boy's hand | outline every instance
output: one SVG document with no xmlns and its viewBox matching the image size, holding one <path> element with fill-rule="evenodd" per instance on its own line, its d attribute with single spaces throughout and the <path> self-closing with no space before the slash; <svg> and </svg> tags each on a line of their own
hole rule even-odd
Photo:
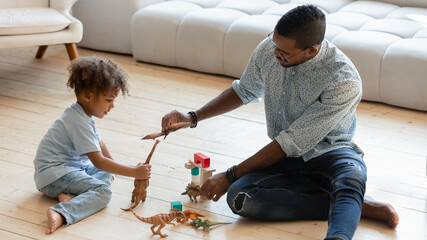
<svg viewBox="0 0 427 240">
<path fill-rule="evenodd" d="M 138 163 L 139 164 L 135 167 L 136 173 L 136 174 L 135 178 L 139 180 L 144 179 L 149 179 L 151 175 L 151 166 L 150 164 Z"/>
</svg>

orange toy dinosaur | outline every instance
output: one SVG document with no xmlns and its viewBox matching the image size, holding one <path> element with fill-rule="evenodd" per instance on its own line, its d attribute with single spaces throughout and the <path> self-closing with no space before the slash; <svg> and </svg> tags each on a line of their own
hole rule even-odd
<svg viewBox="0 0 427 240">
<path fill-rule="evenodd" d="M 182 212 L 177 209 L 172 209 L 172 213 L 164 214 L 158 214 L 147 218 L 138 216 L 131 208 L 130 211 L 141 221 L 147 223 L 153 224 L 153 225 L 150 229 L 154 235 L 158 234 L 159 235 L 163 238 L 169 236 L 161 233 L 161 229 L 165 227 L 166 224 L 170 224 L 175 226 L 175 224 L 171 222 L 175 219 L 178 223 L 185 219 L 186 217 L 183 212 Z M 160 227 L 155 232 L 154 229 L 157 225 L 158 226 Z"/>
<path fill-rule="evenodd" d="M 189 219 L 192 220 L 196 218 L 204 217 L 205 216 L 198 213 L 193 210 L 184 210 L 183 213 L 185 215 L 185 219 L 184 219 L 178 222 L 180 223 L 188 221 Z"/>
</svg>

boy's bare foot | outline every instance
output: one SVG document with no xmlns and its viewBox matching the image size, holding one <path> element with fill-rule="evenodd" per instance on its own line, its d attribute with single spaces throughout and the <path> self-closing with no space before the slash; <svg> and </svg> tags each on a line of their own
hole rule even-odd
<svg viewBox="0 0 427 240">
<path fill-rule="evenodd" d="M 48 222 L 48 226 L 46 230 L 46 234 L 51 234 L 61 226 L 62 226 L 63 221 L 63 217 L 57 212 L 49 208 L 47 211 Z"/>
<path fill-rule="evenodd" d="M 69 201 L 75 197 L 64 193 L 60 193 L 58 196 L 59 202 L 64 203 L 68 202 Z"/>
<path fill-rule="evenodd" d="M 362 208 L 362 214 L 361 212 L 362 217 L 366 217 L 376 219 L 387 223 L 392 229 L 396 228 L 399 222 L 399 217 L 397 213 L 390 203 L 379 202 L 368 196 L 365 196 L 364 201 Z"/>
</svg>

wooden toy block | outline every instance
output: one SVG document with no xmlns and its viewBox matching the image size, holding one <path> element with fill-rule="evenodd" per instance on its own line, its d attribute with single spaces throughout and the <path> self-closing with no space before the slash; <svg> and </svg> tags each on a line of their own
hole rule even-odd
<svg viewBox="0 0 427 240">
<path fill-rule="evenodd" d="M 203 185 L 206 181 L 207 179 L 211 177 L 213 172 L 217 170 L 214 169 L 202 169 L 200 176 L 200 186 L 204 186 Z"/>
<path fill-rule="evenodd" d="M 191 170 L 191 174 L 194 175 L 199 175 L 199 169 L 197 166 L 196 168 L 192 168 Z"/>
<path fill-rule="evenodd" d="M 191 182 L 197 185 L 199 185 L 200 181 L 200 175 L 192 175 Z"/>
<path fill-rule="evenodd" d="M 203 185 L 209 177 L 211 177 L 213 172 L 217 170 L 213 169 L 205 169 L 203 168 L 200 175 L 200 186 L 204 186 Z M 208 198 L 204 196 L 201 196 L 202 201 L 203 200 L 205 200 Z"/>
<path fill-rule="evenodd" d="M 179 201 L 175 201 L 171 202 L 171 209 L 178 209 L 178 210 L 182 211 L 182 203 Z"/>
<path fill-rule="evenodd" d="M 212 176 L 213 172 L 217 170 L 209 168 L 210 164 L 210 158 L 200 153 L 196 153 L 195 155 L 194 153 L 194 161 L 190 160 L 186 163 L 185 164 L 185 168 L 190 169 L 191 169 L 192 177 L 192 183 L 199 185 L 201 188 L 208 178 Z M 194 175 L 195 171 L 198 171 L 193 169 L 197 168 L 198 169 L 200 174 L 198 175 Z M 207 198 L 203 196 L 200 197 L 205 200 L 207 199 Z"/>
<path fill-rule="evenodd" d="M 186 163 L 185 164 L 185 168 L 190 169 L 194 169 L 192 168 L 199 167 L 197 168 L 201 167 L 201 164 L 196 164 L 191 160 L 190 160 Z"/>
<path fill-rule="evenodd" d="M 194 162 L 197 164 L 201 163 L 201 164 L 203 168 L 207 168 L 210 167 L 210 158 L 201 153 L 195 153 L 194 156 Z"/>
</svg>

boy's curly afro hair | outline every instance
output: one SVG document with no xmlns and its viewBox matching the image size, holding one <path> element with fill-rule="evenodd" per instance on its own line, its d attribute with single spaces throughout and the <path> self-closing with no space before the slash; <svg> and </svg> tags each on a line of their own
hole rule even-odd
<svg viewBox="0 0 427 240">
<path fill-rule="evenodd" d="M 117 94 L 121 89 L 123 96 L 128 95 L 128 77 L 126 72 L 118 64 L 111 60 L 96 56 L 90 56 L 88 57 L 83 57 L 73 60 L 68 67 L 69 75 L 67 86 L 74 89 L 76 95 L 78 95 L 84 91 L 88 91 L 93 92 L 96 96 L 100 93 L 104 94 L 110 91 L 112 91 Z"/>
</svg>

